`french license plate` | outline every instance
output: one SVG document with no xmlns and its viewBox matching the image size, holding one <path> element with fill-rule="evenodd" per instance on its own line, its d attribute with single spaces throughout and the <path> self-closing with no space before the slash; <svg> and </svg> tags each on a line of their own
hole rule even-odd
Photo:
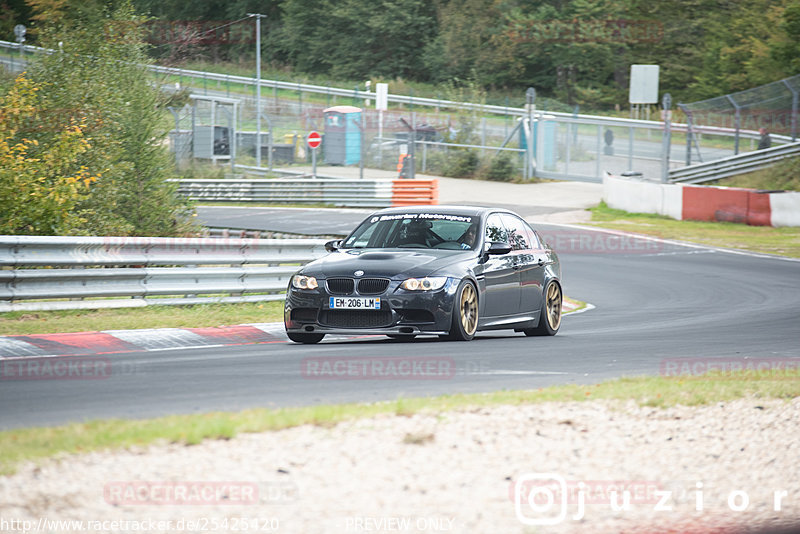
<svg viewBox="0 0 800 534">
<path fill-rule="evenodd" d="M 381 307 L 381 299 L 379 298 L 339 297 L 329 297 L 329 307 L 332 309 L 372 309 L 379 310 Z"/>
</svg>

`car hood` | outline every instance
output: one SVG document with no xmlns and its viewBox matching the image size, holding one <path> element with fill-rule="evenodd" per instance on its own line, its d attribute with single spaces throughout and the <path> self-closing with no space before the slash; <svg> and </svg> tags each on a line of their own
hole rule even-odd
<svg viewBox="0 0 800 534">
<path fill-rule="evenodd" d="M 475 251 L 431 250 L 400 250 L 396 249 L 374 250 L 351 250 L 333 252 L 325 257 L 307 264 L 301 271 L 305 274 L 325 278 L 341 276 L 353 277 L 356 271 L 363 271 L 363 277 L 384 277 L 397 279 L 430 275 L 435 273 L 443 275 L 458 274 L 457 264 L 478 256 Z"/>
</svg>

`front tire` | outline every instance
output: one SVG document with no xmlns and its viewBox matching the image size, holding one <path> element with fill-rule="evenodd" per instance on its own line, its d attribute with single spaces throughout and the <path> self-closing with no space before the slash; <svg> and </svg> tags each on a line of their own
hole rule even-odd
<svg viewBox="0 0 800 534">
<path fill-rule="evenodd" d="M 452 314 L 450 331 L 445 339 L 459 341 L 467 341 L 472 340 L 477 330 L 478 322 L 478 300 L 477 291 L 472 283 L 463 279 L 456 290 L 454 306 Z"/>
<path fill-rule="evenodd" d="M 315 344 L 320 342 L 324 338 L 325 334 L 309 333 L 287 333 L 288 338 L 292 341 L 297 343 L 310 344 Z"/>
<path fill-rule="evenodd" d="M 560 285 L 555 281 L 550 281 L 545 289 L 539 323 L 536 328 L 528 329 L 523 330 L 526 336 L 552 336 L 556 334 L 560 328 L 562 317 L 562 305 L 563 297 Z"/>
</svg>

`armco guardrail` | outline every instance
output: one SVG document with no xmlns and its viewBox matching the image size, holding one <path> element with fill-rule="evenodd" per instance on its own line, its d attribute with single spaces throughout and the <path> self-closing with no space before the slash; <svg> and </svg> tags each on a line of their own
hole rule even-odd
<svg viewBox="0 0 800 534">
<path fill-rule="evenodd" d="M 436 204 L 438 200 L 438 183 L 437 179 L 427 180 L 356 180 L 311 178 L 279 179 L 227 179 L 223 180 L 207 179 L 188 180 L 184 179 L 170 180 L 178 184 L 178 193 L 196 201 L 264 202 L 328 204 L 349 206 L 382 207 L 397 205 L 426 204 Z"/>
<path fill-rule="evenodd" d="M 716 180 L 761 169 L 772 165 L 786 158 L 800 156 L 800 142 L 789 144 L 737 155 L 713 161 L 670 170 L 669 175 L 669 182 L 676 183 L 697 184 Z"/>
<path fill-rule="evenodd" d="M 355 180 L 333 179 L 278 179 L 248 179 L 226 180 L 202 179 L 195 180 L 177 179 L 173 181 L 178 183 L 178 193 L 197 201 L 273 202 L 298 203 L 318 203 L 353 206 L 385 207 L 392 205 L 392 180 Z"/>
<path fill-rule="evenodd" d="M 422 180 L 408 180 L 400 179 L 393 181 L 392 192 L 393 200 L 392 205 L 397 206 L 406 206 L 420 204 L 438 204 L 438 179 Z"/>
<path fill-rule="evenodd" d="M 109 308 L 214 302 L 235 302 L 281 300 L 290 277 L 301 265 L 324 255 L 324 241 L 313 239 L 260 239 L 76 237 L 0 236 L 0 311 Z"/>
</svg>

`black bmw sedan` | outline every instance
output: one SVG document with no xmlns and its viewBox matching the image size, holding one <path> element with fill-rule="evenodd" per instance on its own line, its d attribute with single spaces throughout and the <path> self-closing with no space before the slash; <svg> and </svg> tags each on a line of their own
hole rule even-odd
<svg viewBox="0 0 800 534">
<path fill-rule="evenodd" d="M 369 216 L 345 239 L 326 243 L 328 255 L 303 266 L 291 279 L 287 292 L 284 316 L 285 327 L 290 340 L 302 343 L 318 343 L 327 334 L 384 334 L 390 337 L 409 340 L 418 335 L 438 335 L 445 339 L 470 341 L 479 330 L 511 329 L 530 335 L 555 335 L 560 326 L 562 306 L 561 268 L 557 255 L 522 218 L 509 210 L 459 206 L 415 206 L 380 210 Z"/>
</svg>

